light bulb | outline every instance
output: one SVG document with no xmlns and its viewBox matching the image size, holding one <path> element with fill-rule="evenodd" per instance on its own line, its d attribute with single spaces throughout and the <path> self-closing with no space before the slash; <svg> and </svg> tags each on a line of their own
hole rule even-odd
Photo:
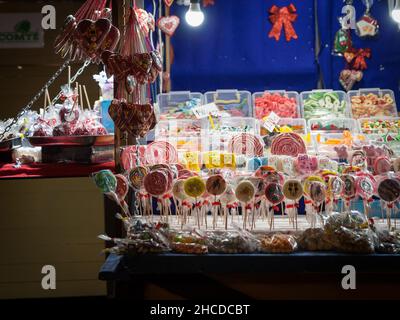
<svg viewBox="0 0 400 320">
<path fill-rule="evenodd" d="M 391 15 L 394 21 L 398 23 L 400 23 L 400 1 L 397 0 L 396 3 L 396 4 L 394 8 L 391 13 Z"/>
<path fill-rule="evenodd" d="M 188 24 L 193 27 L 197 27 L 201 25 L 203 23 L 204 19 L 204 15 L 200 7 L 200 3 L 193 3 L 191 2 L 189 9 L 186 13 L 185 15 L 185 19 Z"/>
</svg>

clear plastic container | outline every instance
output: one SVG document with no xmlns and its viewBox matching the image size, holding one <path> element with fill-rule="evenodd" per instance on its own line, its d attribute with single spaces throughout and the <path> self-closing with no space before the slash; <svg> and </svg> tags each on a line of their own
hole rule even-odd
<svg viewBox="0 0 400 320">
<path fill-rule="evenodd" d="M 256 135 L 260 135 L 260 128 L 259 121 L 253 118 L 245 117 L 226 117 L 213 122 L 214 128 L 213 128 L 211 123 L 208 118 L 202 119 L 203 134 L 208 134 L 221 133 L 230 135 L 231 134 L 246 133 L 250 133 Z"/>
<path fill-rule="evenodd" d="M 314 90 L 300 93 L 301 105 L 301 109 L 302 117 L 307 120 L 312 119 L 343 118 L 347 118 L 350 116 L 348 100 L 347 94 L 343 91 L 325 90 Z"/>
<path fill-rule="evenodd" d="M 349 91 L 348 94 L 351 116 L 355 119 L 363 118 L 378 117 L 397 117 L 398 115 L 396 103 L 394 94 L 392 90 L 375 88 L 373 89 L 364 89 Z"/>
<path fill-rule="evenodd" d="M 335 118 L 331 119 L 309 119 L 307 123 L 308 123 L 308 129 L 311 134 L 315 134 L 323 132 L 334 133 L 341 133 L 346 130 L 351 132 L 351 133 L 355 134 L 359 132 L 359 126 L 356 120 L 349 118 Z"/>
<path fill-rule="evenodd" d="M 272 111 L 282 118 L 300 118 L 301 116 L 300 100 L 299 93 L 294 91 L 276 90 L 269 90 L 262 92 L 257 92 L 252 95 L 253 101 L 253 114 L 257 119 L 261 119 L 268 115 Z M 275 101 L 274 97 L 270 98 L 271 102 L 268 106 L 264 107 L 258 104 L 258 99 L 266 95 L 279 96 L 288 98 L 293 101 L 293 107 L 291 110 L 289 105 L 282 104 Z"/>
<path fill-rule="evenodd" d="M 201 136 L 201 132 L 202 125 L 201 120 L 177 119 L 172 119 L 170 120 L 162 120 L 158 122 L 155 128 L 155 138 L 157 139 L 165 137 L 192 137 Z"/>
<path fill-rule="evenodd" d="M 176 92 L 163 93 L 158 95 L 158 103 L 160 111 L 160 120 L 173 119 L 196 119 L 196 118 L 191 111 L 191 108 L 204 104 L 204 98 L 201 93 L 186 91 L 174 91 Z"/>
<path fill-rule="evenodd" d="M 361 118 L 357 120 L 360 132 L 367 135 L 385 135 L 388 133 L 395 134 L 399 134 L 400 130 L 400 117 L 380 117 L 378 118 Z"/>
<path fill-rule="evenodd" d="M 316 151 L 317 155 L 322 156 L 326 156 L 330 158 L 335 160 L 344 159 L 339 157 L 337 151 L 334 151 L 336 147 L 340 148 L 344 145 L 348 145 L 347 151 L 350 155 L 351 147 L 356 145 L 360 146 L 368 144 L 369 140 L 366 136 L 352 135 L 352 145 L 350 146 L 347 144 L 342 133 L 331 133 L 323 132 L 311 136 L 315 151 Z"/>
<path fill-rule="evenodd" d="M 278 124 L 279 127 L 285 127 L 285 126 L 289 128 L 294 132 L 299 134 L 304 135 L 307 133 L 307 129 L 306 122 L 304 119 L 300 118 L 280 118 Z M 271 135 L 270 134 L 270 133 L 267 129 L 263 127 L 263 121 L 258 119 L 260 127 L 260 132 L 261 136 Z"/>
<path fill-rule="evenodd" d="M 228 116 L 235 117 L 252 117 L 252 104 L 251 93 L 247 91 L 241 91 L 234 89 L 230 90 L 220 90 L 208 92 L 204 93 L 205 102 L 206 104 L 211 103 L 215 103 L 222 112 L 226 112 Z"/>
</svg>

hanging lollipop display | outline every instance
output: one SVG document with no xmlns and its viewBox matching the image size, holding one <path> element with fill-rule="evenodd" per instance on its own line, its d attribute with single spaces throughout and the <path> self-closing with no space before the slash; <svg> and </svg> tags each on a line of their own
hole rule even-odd
<svg viewBox="0 0 400 320">
<path fill-rule="evenodd" d="M 343 195 L 345 200 L 345 210 L 347 211 L 350 209 L 351 205 L 351 200 L 355 198 L 356 194 L 356 183 L 354 175 L 346 174 L 340 177 L 344 183 Z"/>
</svg>

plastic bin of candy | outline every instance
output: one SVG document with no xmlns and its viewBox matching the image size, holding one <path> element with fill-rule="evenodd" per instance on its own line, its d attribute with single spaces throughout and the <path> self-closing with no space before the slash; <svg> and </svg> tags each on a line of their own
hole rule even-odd
<svg viewBox="0 0 400 320">
<path fill-rule="evenodd" d="M 334 118 L 332 119 L 309 119 L 307 123 L 308 123 L 308 129 L 311 134 L 315 134 L 323 132 L 334 133 L 341 133 L 346 130 L 352 133 L 359 133 L 359 126 L 356 120 L 349 118 Z"/>
<path fill-rule="evenodd" d="M 191 110 L 194 106 L 195 107 L 202 105 L 204 101 L 204 97 L 201 93 L 186 91 L 178 91 L 174 92 L 164 93 L 158 95 L 158 103 L 160 111 L 160 120 L 173 119 L 196 119 L 194 115 Z"/>
<path fill-rule="evenodd" d="M 306 122 L 304 119 L 300 118 L 280 118 L 278 124 L 275 131 L 278 133 L 282 131 L 283 132 L 289 132 L 287 131 L 293 132 L 304 135 L 307 133 L 307 129 Z M 259 119 L 260 130 L 261 136 L 265 136 L 270 134 L 270 133 L 263 125 L 264 121 L 260 120 Z"/>
<path fill-rule="evenodd" d="M 352 147 L 360 146 L 368 144 L 369 140 L 366 136 L 357 134 L 358 135 L 352 135 L 348 132 L 340 133 L 325 133 L 319 133 L 311 136 L 314 148 L 318 155 L 322 156 L 326 156 L 334 160 L 338 161 L 342 161 L 348 158 L 350 152 Z"/>
<path fill-rule="evenodd" d="M 307 120 L 311 119 L 332 118 L 346 118 L 350 115 L 347 95 L 344 91 L 324 90 L 314 90 L 300 93 L 301 105 L 301 112 L 303 117 Z"/>
<path fill-rule="evenodd" d="M 352 118 L 357 119 L 363 118 L 378 117 L 396 117 L 398 116 L 394 93 L 392 90 L 382 89 L 377 88 L 375 89 L 364 89 L 349 91 L 348 96 Z"/>
<path fill-rule="evenodd" d="M 159 121 L 155 128 L 155 138 L 158 139 L 164 137 L 193 137 L 200 136 L 201 134 L 202 125 L 201 120 L 179 119 L 172 119 L 170 120 L 163 120 Z"/>
<path fill-rule="evenodd" d="M 259 92 L 253 93 L 253 115 L 258 119 L 262 119 L 270 114 L 271 111 L 283 118 L 297 118 L 301 117 L 300 98 L 298 92 L 292 91 L 278 91 L 271 90 L 269 91 Z"/>
<path fill-rule="evenodd" d="M 367 135 L 374 134 L 382 136 L 388 134 L 392 134 L 397 135 L 400 130 L 400 117 L 380 117 L 378 118 L 361 118 L 357 120 L 359 127 L 360 132 Z"/>
<path fill-rule="evenodd" d="M 205 103 L 215 103 L 218 107 L 221 112 L 225 112 L 233 117 L 253 117 L 252 108 L 252 104 L 251 93 L 247 91 L 241 91 L 233 89 L 231 90 L 220 90 L 208 92 L 204 93 Z"/>
<path fill-rule="evenodd" d="M 253 118 L 247 117 L 226 117 L 221 119 L 218 121 L 213 121 L 212 124 L 208 118 L 202 119 L 202 126 L 204 134 L 212 134 L 217 133 L 232 134 L 232 135 L 240 133 L 249 133 L 257 135 L 261 134 L 260 133 L 260 128 L 259 121 Z"/>
</svg>

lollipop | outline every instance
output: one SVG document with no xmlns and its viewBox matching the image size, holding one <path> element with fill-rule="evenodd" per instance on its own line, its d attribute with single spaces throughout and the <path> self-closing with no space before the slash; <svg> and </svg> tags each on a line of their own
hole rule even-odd
<svg viewBox="0 0 400 320">
<path fill-rule="evenodd" d="M 344 188 L 343 193 L 346 199 L 349 200 L 354 198 L 356 194 L 356 185 L 354 176 L 347 174 L 343 175 L 341 177 L 344 183 Z"/>
<path fill-rule="evenodd" d="M 283 186 L 283 193 L 286 198 L 290 200 L 296 201 L 300 199 L 302 197 L 303 193 L 303 188 L 301 183 L 299 180 L 291 179 L 286 181 L 285 182 Z"/>
<path fill-rule="evenodd" d="M 167 191 L 168 185 L 168 178 L 166 173 L 162 171 L 158 170 L 156 170 L 151 172 L 146 175 L 143 182 L 145 190 L 150 194 L 154 196 L 158 196 L 162 195 Z"/>
<path fill-rule="evenodd" d="M 104 193 L 106 193 L 115 192 L 117 185 L 117 180 L 114 174 L 109 170 L 101 170 L 94 175 L 94 180 L 97 187 Z"/>
<path fill-rule="evenodd" d="M 294 201 L 294 204 L 290 204 L 286 206 L 286 209 L 288 209 L 288 213 L 289 219 L 294 225 L 295 223 L 296 231 L 298 227 L 297 220 L 297 213 L 296 206 L 297 208 L 296 201 L 298 201 L 303 195 L 303 187 L 300 181 L 295 179 L 286 180 L 283 186 L 283 193 L 286 198 L 290 200 Z"/>
<path fill-rule="evenodd" d="M 377 157 L 374 162 L 374 171 L 377 175 L 386 173 L 390 171 L 391 171 L 392 166 L 391 162 L 389 158 L 385 156 L 379 156 L 381 157 Z"/>
<path fill-rule="evenodd" d="M 258 197 L 260 197 L 264 195 L 265 193 L 265 187 L 266 185 L 263 179 L 258 177 L 248 177 L 247 180 L 251 182 L 254 185 L 256 193 L 255 195 Z"/>
<path fill-rule="evenodd" d="M 274 205 L 276 205 L 282 202 L 284 198 L 284 196 L 282 188 L 280 184 L 276 183 L 272 182 L 274 183 L 269 183 L 266 187 L 265 191 L 265 195 L 267 200 Z"/>
<path fill-rule="evenodd" d="M 140 190 L 143 186 L 144 179 L 148 172 L 147 168 L 139 166 L 132 169 L 129 174 L 129 180 L 132 187 L 136 190 Z"/>
<path fill-rule="evenodd" d="M 391 228 L 391 211 L 393 207 L 393 203 L 399 199 L 400 193 L 400 182 L 398 179 L 392 178 L 385 178 L 379 182 L 377 189 L 378 196 L 384 201 L 386 202 L 386 214 L 389 231 Z M 395 222 L 396 223 L 396 219 Z M 395 225 L 396 228 L 396 224 Z"/>
<path fill-rule="evenodd" d="M 362 198 L 364 207 L 364 213 L 368 218 L 368 200 L 373 196 L 376 182 L 374 178 L 368 174 L 361 174 L 363 175 L 358 175 L 356 178 L 356 191 L 358 195 Z"/>
<path fill-rule="evenodd" d="M 255 189 L 252 183 L 249 181 L 244 180 L 239 183 L 236 187 L 235 192 L 236 198 L 240 201 L 245 204 L 244 210 L 243 227 L 245 230 L 247 223 L 247 203 L 253 199 L 255 194 Z"/>
<path fill-rule="evenodd" d="M 172 192 L 175 198 L 179 200 L 184 201 L 188 197 L 184 191 L 184 186 L 185 180 L 183 179 L 178 179 L 174 184 L 172 190 Z"/>
<path fill-rule="evenodd" d="M 191 197 L 196 198 L 202 196 L 205 191 L 206 191 L 206 187 L 204 182 L 200 177 L 194 176 L 196 177 L 191 177 L 187 179 L 184 183 L 184 190 L 187 195 Z"/>
<path fill-rule="evenodd" d="M 328 190 L 331 195 L 332 193 L 333 198 L 336 199 L 341 198 L 339 197 L 343 194 L 344 188 L 344 183 L 342 179 L 336 176 L 330 176 L 328 182 Z"/>
<path fill-rule="evenodd" d="M 393 168 L 395 172 L 400 172 L 400 158 L 398 158 L 394 160 L 393 163 Z"/>
<path fill-rule="evenodd" d="M 235 193 L 233 188 L 231 185 L 227 185 L 225 192 L 219 197 L 221 204 L 226 205 L 234 203 L 236 199 Z"/>
<path fill-rule="evenodd" d="M 386 178 L 381 181 L 380 181 L 378 185 L 377 192 L 379 197 L 386 202 L 391 203 L 392 203 L 398 199 L 400 195 L 400 184 L 399 180 L 390 178 Z"/>
<path fill-rule="evenodd" d="M 240 155 L 253 156 L 259 157 L 263 156 L 263 146 L 259 138 L 253 134 L 247 133 L 242 133 L 231 138 L 229 142 L 228 147 L 229 152 Z"/>
<path fill-rule="evenodd" d="M 275 137 L 272 142 L 271 149 L 271 154 L 278 155 L 284 155 L 296 157 L 300 154 L 305 154 L 307 151 L 306 146 L 303 140 L 299 134 L 295 133 L 282 133 Z"/>
<path fill-rule="evenodd" d="M 197 218 L 197 222 L 199 229 L 200 227 L 200 214 L 199 209 L 197 205 L 197 198 L 202 196 L 205 192 L 206 191 L 206 187 L 204 182 L 200 177 L 194 176 L 196 177 L 191 177 L 187 179 L 184 183 L 184 190 L 187 195 L 193 198 L 195 198 L 196 203 L 195 207 Z"/>
<path fill-rule="evenodd" d="M 216 196 L 220 195 L 224 193 L 226 189 L 226 182 L 224 178 L 220 175 L 213 175 L 208 178 L 206 184 L 206 191 L 212 195 Z"/>
<path fill-rule="evenodd" d="M 115 191 L 119 199 L 122 200 L 125 198 L 128 192 L 129 188 L 129 184 L 127 179 L 124 175 L 120 174 L 116 174 L 118 175 L 115 175 L 116 181 L 117 179 L 116 191 Z"/>
<path fill-rule="evenodd" d="M 324 183 L 313 181 L 310 185 L 309 193 L 311 200 L 315 203 L 313 204 L 319 205 L 325 201 L 326 197 L 326 187 Z"/>
</svg>

